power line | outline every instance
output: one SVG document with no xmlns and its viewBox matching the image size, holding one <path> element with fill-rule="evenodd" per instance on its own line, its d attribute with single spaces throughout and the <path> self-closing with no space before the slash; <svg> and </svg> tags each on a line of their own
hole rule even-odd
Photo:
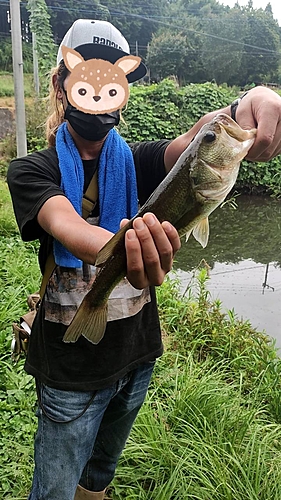
<svg viewBox="0 0 281 500">
<path fill-rule="evenodd" d="M 220 36 L 186 27 L 187 26 L 182 27 L 178 24 L 174 24 L 174 25 L 169 22 L 165 22 L 158 19 L 143 15 L 120 11 L 112 9 L 113 10 L 109 11 L 111 16 L 119 17 L 122 16 L 137 18 L 148 21 L 155 22 L 161 25 L 166 26 L 170 28 L 184 32 L 191 32 L 199 35 L 204 36 L 211 38 L 220 40 L 225 42 L 255 49 L 261 51 L 262 53 L 266 53 L 280 56 L 278 51 L 246 43 Z M 71 11 L 77 11 L 77 9 L 71 9 L 62 7 L 58 7 L 48 6 L 48 8 L 52 10 Z M 88 10 L 82 9 L 78 12 L 92 13 L 92 14 L 99 11 L 96 9 Z M 0 2 L 0 5 L 6 5 L 6 2 Z M 22 2 L 23 5 L 27 5 L 26 4 Z"/>
</svg>

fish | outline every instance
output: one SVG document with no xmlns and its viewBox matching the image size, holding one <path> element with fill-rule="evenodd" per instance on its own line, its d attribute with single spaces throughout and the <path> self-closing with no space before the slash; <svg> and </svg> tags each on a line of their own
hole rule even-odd
<svg viewBox="0 0 281 500">
<path fill-rule="evenodd" d="M 76 342 L 81 335 L 94 344 L 98 344 L 103 337 L 106 329 L 107 320 L 108 298 L 114 288 L 126 275 L 125 232 L 133 226 L 133 221 L 148 212 L 152 212 L 161 222 L 168 221 L 177 229 L 180 237 L 186 235 L 186 241 L 192 233 L 195 238 L 204 248 L 207 244 L 209 236 L 209 226 L 208 217 L 224 200 L 235 184 L 241 162 L 253 144 L 256 136 L 256 129 L 244 130 L 237 123 L 224 113 L 219 113 L 209 122 L 203 125 L 186 149 L 182 153 L 170 171 L 133 218 L 128 221 L 104 246 L 97 254 L 95 265 L 99 268 L 96 277 L 91 288 L 82 301 L 72 321 L 66 331 L 63 338 L 63 342 Z"/>
</svg>

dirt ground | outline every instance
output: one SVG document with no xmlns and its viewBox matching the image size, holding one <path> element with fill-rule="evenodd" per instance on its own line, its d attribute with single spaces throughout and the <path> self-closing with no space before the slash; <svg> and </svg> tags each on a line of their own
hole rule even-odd
<svg viewBox="0 0 281 500">
<path fill-rule="evenodd" d="M 15 102 L 14 97 L 0 97 L 0 107 L 3 108 L 10 108 L 14 109 L 15 105 Z"/>
</svg>

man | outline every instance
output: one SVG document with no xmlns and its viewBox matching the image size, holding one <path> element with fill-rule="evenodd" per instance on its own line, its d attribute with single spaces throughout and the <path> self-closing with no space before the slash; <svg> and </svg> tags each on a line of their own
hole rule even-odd
<svg viewBox="0 0 281 500">
<path fill-rule="evenodd" d="M 52 109 L 48 122 L 47 135 L 50 147 L 12 162 L 7 176 L 18 223 L 23 240 L 40 239 L 39 261 L 43 274 L 48 254 L 54 254 L 56 265 L 48 281 L 48 285 L 33 326 L 25 369 L 36 378 L 38 397 L 38 429 L 35 441 L 35 471 L 29 500 L 102 500 L 115 471 L 116 465 L 137 414 L 145 397 L 155 361 L 163 351 L 154 287 L 162 283 L 167 272 L 171 269 L 174 255 L 181 245 L 176 229 L 168 222 L 160 223 L 151 212 L 135 220 L 133 228 L 127 231 L 125 239 L 127 262 L 127 277 L 113 292 L 109 301 L 107 327 L 103 338 L 97 340 L 95 335 L 83 335 L 76 339 L 67 337 L 67 330 L 83 298 L 90 289 L 95 277 L 95 261 L 98 252 L 118 229 L 123 220 L 136 214 L 138 201 L 142 205 L 171 168 L 197 132 L 217 111 L 206 115 L 189 131 L 173 141 L 163 140 L 128 146 L 114 130 L 120 119 L 120 109 L 128 97 L 127 85 L 146 75 L 142 61 L 129 55 L 129 45 L 121 33 L 108 22 L 95 20 L 77 20 L 65 35 L 58 53 L 58 65 L 52 76 L 53 90 L 50 94 Z M 281 98 L 266 88 L 252 89 L 241 101 L 236 110 L 236 120 L 244 128 L 258 127 L 257 138 L 249 154 L 250 159 L 266 160 L 281 152 L 280 130 Z M 98 179 L 98 199 L 86 221 L 81 216 L 82 198 L 96 170 Z M 223 110 L 230 115 L 230 106 Z"/>
</svg>

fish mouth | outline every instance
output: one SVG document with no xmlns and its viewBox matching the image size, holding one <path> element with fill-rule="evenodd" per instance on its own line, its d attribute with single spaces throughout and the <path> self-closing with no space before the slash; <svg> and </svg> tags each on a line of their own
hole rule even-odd
<svg viewBox="0 0 281 500">
<path fill-rule="evenodd" d="M 223 113 L 219 113 L 219 114 L 215 116 L 214 121 L 216 123 L 226 131 L 228 135 L 240 142 L 244 142 L 250 140 L 254 142 L 256 135 L 257 131 L 255 128 L 247 130 L 243 129 L 229 116 Z"/>
</svg>

